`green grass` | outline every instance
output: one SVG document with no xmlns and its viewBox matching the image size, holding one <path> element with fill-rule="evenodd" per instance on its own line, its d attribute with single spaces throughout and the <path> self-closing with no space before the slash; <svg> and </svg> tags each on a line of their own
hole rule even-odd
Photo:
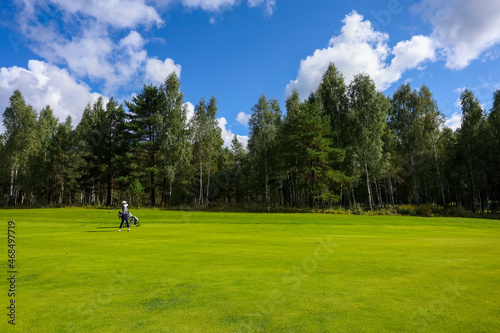
<svg viewBox="0 0 500 333">
<path fill-rule="evenodd" d="M 1 246 L 7 259 L 7 220 L 16 220 L 17 261 L 16 332 L 494 332 L 500 329 L 500 221 L 453 218 L 431 218 L 305 214 L 212 213 L 151 210 L 131 210 L 140 220 L 141 226 L 118 232 L 117 212 L 88 209 L 40 209 L 12 210 L 0 210 Z M 4 313 L 8 304 L 7 263 L 5 258 L 1 288 Z M 0 331 L 11 329 L 4 314 Z"/>
</svg>

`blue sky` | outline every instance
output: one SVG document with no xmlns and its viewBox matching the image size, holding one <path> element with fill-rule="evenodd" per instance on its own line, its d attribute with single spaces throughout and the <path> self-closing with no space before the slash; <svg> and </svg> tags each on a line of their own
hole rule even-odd
<svg viewBox="0 0 500 333">
<path fill-rule="evenodd" d="M 226 142 L 236 133 L 244 143 L 248 138 L 247 120 L 260 95 L 278 98 L 283 109 L 286 96 L 295 88 L 304 98 L 315 89 L 329 62 L 334 62 L 348 81 L 359 72 L 366 72 L 373 78 L 380 90 L 389 95 L 402 83 L 410 82 L 414 89 L 426 84 L 433 94 L 450 127 L 456 128 L 460 121 L 459 94 L 465 87 L 472 89 L 485 109 L 489 110 L 493 93 L 500 85 L 500 2 L 487 0 L 422 0 L 414 1 L 396 0 L 380 1 L 352 0 L 348 2 L 317 0 L 121 0 L 100 1 L 94 0 L 2 0 L 0 31 L 0 111 L 4 110 L 13 91 L 20 88 L 26 100 L 38 110 L 49 104 L 62 122 L 70 114 L 76 126 L 86 104 L 94 101 L 101 95 L 107 98 L 113 96 L 121 101 L 129 100 L 134 93 L 139 93 L 144 83 L 160 84 L 170 72 L 175 71 L 180 77 L 187 107 L 191 111 L 201 97 L 209 98 L 213 95 L 217 97 L 219 122 Z"/>
</svg>

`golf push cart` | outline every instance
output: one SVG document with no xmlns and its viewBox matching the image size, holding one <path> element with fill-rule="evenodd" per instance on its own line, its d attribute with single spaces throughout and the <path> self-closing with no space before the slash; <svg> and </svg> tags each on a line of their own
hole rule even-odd
<svg viewBox="0 0 500 333">
<path fill-rule="evenodd" d="M 132 224 L 138 227 L 140 226 L 140 225 L 139 221 L 137 217 L 133 215 L 129 212 L 129 224 Z M 120 210 L 118 213 L 118 217 L 121 221 L 122 217 L 122 213 Z"/>
</svg>

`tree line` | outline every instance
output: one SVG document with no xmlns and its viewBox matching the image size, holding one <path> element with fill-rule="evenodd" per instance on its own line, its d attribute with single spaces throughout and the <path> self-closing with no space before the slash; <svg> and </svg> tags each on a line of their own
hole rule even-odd
<svg viewBox="0 0 500 333">
<path fill-rule="evenodd" d="M 332 62 L 325 73 L 317 90 L 304 99 L 295 90 L 285 101 L 285 116 L 277 99 L 269 99 L 263 94 L 253 107 L 249 123 L 249 142 L 246 150 L 234 135 L 231 147 L 224 147 L 220 129 L 217 124 L 217 100 L 201 98 L 195 108 L 194 117 L 189 120 L 178 77 L 171 73 L 161 85 L 144 85 L 141 92 L 125 103 L 128 111 L 112 97 L 106 104 L 101 97 L 93 104 L 88 104 L 78 125 L 73 129 L 71 117 L 60 123 L 48 105 L 39 112 L 26 103 L 20 91 L 14 92 L 3 114 L 4 131 L 0 141 L 0 206 L 114 205 L 125 198 L 135 206 L 224 205 L 257 206 L 267 210 L 284 207 L 349 208 L 360 206 L 370 210 L 402 204 L 424 204 L 461 206 L 476 212 L 497 212 L 500 200 L 500 90 L 493 93 L 493 108 L 485 111 L 471 90 L 464 90 L 460 96 L 462 116 L 461 126 L 455 132 L 444 126 L 444 118 L 427 86 L 416 89 L 404 83 L 390 97 L 380 93 L 369 75 L 360 72 L 349 85 Z"/>
</svg>

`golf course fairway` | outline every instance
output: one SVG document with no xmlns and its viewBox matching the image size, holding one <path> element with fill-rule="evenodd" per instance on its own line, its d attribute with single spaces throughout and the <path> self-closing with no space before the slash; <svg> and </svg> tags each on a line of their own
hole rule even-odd
<svg viewBox="0 0 500 333">
<path fill-rule="evenodd" d="M 2 273 L 2 320 L 0 332 L 346 332 L 500 332 L 500 221 L 458 218 L 424 218 L 393 216 L 350 216 L 346 215 L 203 212 L 152 210 L 131 210 L 140 220 L 141 226 L 118 231 L 119 222 L 116 210 L 109 215 L 106 209 L 0 209 L 2 239 L 0 243 L 4 258 Z M 8 261 L 8 223 L 11 219 L 15 225 L 15 267 L 10 269 Z M 8 322 L 11 300 L 15 301 L 15 326 Z M 14 275 L 15 296 L 8 296 L 11 286 L 10 275 Z"/>
</svg>

